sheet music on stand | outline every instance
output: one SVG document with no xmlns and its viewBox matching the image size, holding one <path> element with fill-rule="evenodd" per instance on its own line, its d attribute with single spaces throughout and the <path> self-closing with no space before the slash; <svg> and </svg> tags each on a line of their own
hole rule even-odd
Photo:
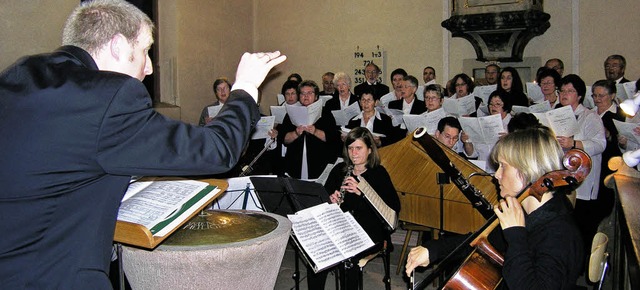
<svg viewBox="0 0 640 290">
<path fill-rule="evenodd" d="M 286 217 L 288 214 L 292 214 L 300 210 L 320 204 L 329 202 L 329 196 L 324 188 L 321 184 L 314 182 L 301 180 L 285 177 L 252 176 L 250 179 L 255 188 L 257 196 L 265 211 L 281 215 Z"/>
<path fill-rule="evenodd" d="M 249 176 L 237 177 L 227 179 L 229 186 L 227 190 L 224 194 L 215 200 L 214 200 L 209 209 L 216 210 L 239 209 L 259 211 L 265 211 L 256 194 L 254 185 L 251 181 Z M 274 176 L 264 176 L 267 177 L 276 177 Z"/>
</svg>

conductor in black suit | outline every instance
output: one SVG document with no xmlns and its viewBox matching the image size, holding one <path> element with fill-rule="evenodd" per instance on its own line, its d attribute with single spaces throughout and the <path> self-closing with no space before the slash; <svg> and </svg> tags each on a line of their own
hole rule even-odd
<svg viewBox="0 0 640 290">
<path fill-rule="evenodd" d="M 286 57 L 277 52 L 244 54 L 240 62 L 230 97 L 215 119 L 204 128 L 165 118 L 153 110 L 150 95 L 140 80 L 153 72 L 148 52 L 152 42 L 153 23 L 145 14 L 124 0 L 106 0 L 84 3 L 77 7 L 68 19 L 63 31 L 63 46 L 51 53 L 24 57 L 0 73 L 0 134 L 6 137 L 0 141 L 0 260 L 0 284 L 3 289 L 111 289 L 108 272 L 118 207 L 132 175 L 192 175 L 221 173 L 234 166 L 259 116 L 257 104 L 258 87 L 272 67 L 284 61 Z"/>
<path fill-rule="evenodd" d="M 365 82 L 358 85 L 354 88 L 355 95 L 360 96 L 363 92 L 365 87 L 369 87 L 374 94 L 377 99 L 379 99 L 386 94 L 389 93 L 389 87 L 379 81 L 379 77 L 381 73 L 380 69 L 375 63 L 371 62 L 365 66 L 365 75 L 366 79 Z"/>
</svg>

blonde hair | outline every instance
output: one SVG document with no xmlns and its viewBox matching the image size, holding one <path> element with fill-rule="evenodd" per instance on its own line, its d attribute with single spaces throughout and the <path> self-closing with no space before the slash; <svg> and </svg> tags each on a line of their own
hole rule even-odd
<svg viewBox="0 0 640 290">
<path fill-rule="evenodd" d="M 563 169 L 562 160 L 564 153 L 553 132 L 548 128 L 544 126 L 539 126 L 520 130 L 510 133 L 498 141 L 491 152 L 491 161 L 497 164 L 499 158 L 517 169 L 525 183 L 531 183 L 536 181 L 546 173 L 551 171 Z"/>
<path fill-rule="evenodd" d="M 143 25 L 148 27 L 153 34 L 154 24 L 147 15 L 132 4 L 122 0 L 95 0 L 82 3 L 76 7 L 72 13 L 68 18 L 63 29 L 62 44 L 76 46 L 81 48 L 92 54 L 96 53 L 100 48 L 118 34 L 122 34 L 130 44 L 135 44 L 141 28 Z"/>
</svg>

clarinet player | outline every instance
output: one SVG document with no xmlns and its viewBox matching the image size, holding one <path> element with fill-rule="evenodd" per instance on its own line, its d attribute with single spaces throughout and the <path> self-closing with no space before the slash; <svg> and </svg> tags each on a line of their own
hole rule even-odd
<svg viewBox="0 0 640 290">
<path fill-rule="evenodd" d="M 364 177 L 371 186 L 387 205 L 398 213 L 400 209 L 400 202 L 389 175 L 385 168 L 380 163 L 380 159 L 373 135 L 365 127 L 356 127 L 347 134 L 343 148 L 343 157 L 345 161 L 336 165 L 331 172 L 324 187 L 330 194 L 330 202 L 335 203 L 342 201 L 340 205 L 342 210 L 351 212 L 355 219 L 375 243 L 374 247 L 355 256 L 352 261 L 356 263 L 361 258 L 379 251 L 383 247 L 385 242 L 390 246 L 390 232 L 386 230 L 382 220 L 377 215 L 375 211 L 360 194 L 362 194 L 357 187 L 360 177 Z M 312 269 L 308 268 L 307 272 L 308 289 L 324 289 L 327 273 L 335 269 L 330 268 L 315 274 Z M 358 268 L 356 265 L 346 270 L 346 289 L 357 289 L 358 281 Z M 353 168 L 351 172 L 347 172 L 349 168 Z"/>
</svg>

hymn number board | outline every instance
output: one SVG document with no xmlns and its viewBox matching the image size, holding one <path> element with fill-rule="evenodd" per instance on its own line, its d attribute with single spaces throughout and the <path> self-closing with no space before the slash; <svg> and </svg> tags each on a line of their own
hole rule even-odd
<svg viewBox="0 0 640 290">
<path fill-rule="evenodd" d="M 366 82 L 365 70 L 365 66 L 372 62 L 376 64 L 380 68 L 381 72 L 378 78 L 378 82 L 385 83 L 384 79 L 386 68 L 385 53 L 378 44 L 376 47 L 369 49 L 365 49 L 358 46 L 354 52 L 353 57 L 353 81 L 352 88 L 360 84 Z"/>
</svg>

